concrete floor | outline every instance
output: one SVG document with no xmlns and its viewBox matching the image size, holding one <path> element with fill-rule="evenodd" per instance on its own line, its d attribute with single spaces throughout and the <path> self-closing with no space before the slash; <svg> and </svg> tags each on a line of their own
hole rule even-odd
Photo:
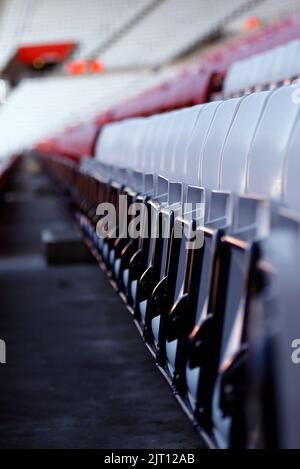
<svg viewBox="0 0 300 469">
<path fill-rule="evenodd" d="M 0 216 L 0 338 L 7 342 L 7 364 L 0 366 L 0 448 L 162 448 L 198 448 L 199 441 L 191 426 L 179 408 L 140 340 L 124 306 L 96 265 L 91 264 L 48 267 L 45 262 L 41 240 L 41 230 L 59 224 L 72 224 L 60 198 L 52 190 L 48 180 L 29 162 L 24 162 L 15 177 Z"/>
</svg>

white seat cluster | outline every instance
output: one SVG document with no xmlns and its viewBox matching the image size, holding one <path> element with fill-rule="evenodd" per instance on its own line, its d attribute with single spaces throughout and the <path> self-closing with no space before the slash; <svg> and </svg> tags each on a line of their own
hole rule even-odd
<svg viewBox="0 0 300 469">
<path fill-rule="evenodd" d="M 300 134 L 298 129 L 300 125 L 298 95 L 299 88 L 293 85 L 270 91 L 255 93 L 248 96 L 224 101 L 219 101 L 145 118 L 131 119 L 106 125 L 100 134 L 96 147 L 96 162 L 101 162 L 112 168 L 116 167 L 145 174 L 149 173 L 162 176 L 172 181 L 204 188 L 207 192 L 214 190 L 231 191 L 237 194 L 247 193 L 265 196 L 279 201 L 296 210 L 300 210 L 300 200 L 298 196 L 298 180 L 300 168 L 300 161 L 297 156 Z"/>
<path fill-rule="evenodd" d="M 290 79 L 296 77 L 300 74 L 300 40 L 294 40 L 286 44 L 274 48 L 246 59 L 235 62 L 230 68 L 225 79 L 224 86 L 224 94 L 227 95 L 260 85 L 268 84 L 286 79 Z"/>
</svg>

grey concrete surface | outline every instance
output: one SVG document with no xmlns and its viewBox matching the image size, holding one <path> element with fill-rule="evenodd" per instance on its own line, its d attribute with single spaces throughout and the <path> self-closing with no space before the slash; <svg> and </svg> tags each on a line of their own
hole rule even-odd
<svg viewBox="0 0 300 469">
<path fill-rule="evenodd" d="M 0 448 L 148 448 L 199 448 L 199 440 L 175 401 L 140 340 L 125 308 L 96 265 L 90 264 L 82 265 L 48 266 L 44 260 L 41 232 L 57 223 L 72 223 L 60 199 L 52 190 L 48 180 L 30 163 L 24 163 L 14 179 L 12 187 L 0 212 L 0 337 L 7 342 L 7 364 L 0 366 Z"/>
</svg>

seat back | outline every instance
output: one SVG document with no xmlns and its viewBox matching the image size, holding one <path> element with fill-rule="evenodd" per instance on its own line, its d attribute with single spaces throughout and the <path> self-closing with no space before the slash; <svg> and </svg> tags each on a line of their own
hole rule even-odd
<svg viewBox="0 0 300 469">
<path fill-rule="evenodd" d="M 280 82 L 285 79 L 292 79 L 298 76 L 300 72 L 299 52 L 300 44 L 299 38 L 297 39 L 271 49 L 246 59 L 234 63 L 230 68 L 225 79 L 224 86 L 225 97 L 237 92 L 244 92 L 258 85 L 273 85 Z"/>
<path fill-rule="evenodd" d="M 297 117 L 299 110 L 299 105 L 295 100 L 293 96 L 296 88 L 293 86 L 284 86 L 284 87 L 274 90 L 268 100 L 254 136 L 250 151 L 246 179 L 246 192 L 254 194 L 257 194 L 275 199 L 281 199 L 282 195 L 282 182 L 284 163 L 290 139 Z"/>
<path fill-rule="evenodd" d="M 216 112 L 221 103 L 216 101 L 202 106 L 199 110 L 198 116 L 189 138 L 186 149 L 186 156 L 184 160 L 183 177 L 184 181 L 191 185 L 197 186 L 201 186 L 201 172 L 203 152 L 209 130 L 214 118 Z"/>
<path fill-rule="evenodd" d="M 208 191 L 218 188 L 219 183 L 220 163 L 221 165 L 222 152 L 229 132 L 234 120 L 237 111 L 243 98 L 235 99 L 222 102 L 217 108 L 215 113 L 205 142 L 201 159 L 199 180 L 200 178 L 200 184 Z"/>
<path fill-rule="evenodd" d="M 186 173 L 185 169 L 187 166 L 187 148 L 197 120 L 202 110 L 202 106 L 198 105 L 182 110 L 179 117 L 175 131 L 174 145 L 172 154 L 170 156 L 170 177 L 172 180 L 181 182 L 186 184 L 190 182 L 185 177 Z"/>
<path fill-rule="evenodd" d="M 219 174 L 219 178 L 218 189 L 224 191 L 230 191 L 237 194 L 241 194 L 245 192 L 246 186 L 246 173 L 251 145 L 260 119 L 270 95 L 270 91 L 252 94 L 244 98 L 241 103 L 235 118 L 230 129 L 225 143 L 223 149 Z"/>
</svg>

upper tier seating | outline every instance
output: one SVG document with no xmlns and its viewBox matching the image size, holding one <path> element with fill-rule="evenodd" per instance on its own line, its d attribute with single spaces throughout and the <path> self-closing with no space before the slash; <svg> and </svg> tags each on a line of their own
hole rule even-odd
<svg viewBox="0 0 300 469">
<path fill-rule="evenodd" d="M 131 117 L 144 116 L 197 104 L 207 102 L 215 88 L 215 83 L 221 83 L 220 78 L 224 76 L 230 65 L 236 61 L 270 49 L 276 45 L 280 45 L 299 37 L 300 25 L 299 16 L 291 16 L 273 25 L 253 34 L 234 41 L 226 46 L 207 54 L 199 64 L 195 64 L 189 69 L 185 70 L 174 77 L 176 69 L 166 71 L 158 74 L 157 81 L 163 83 L 158 86 L 138 96 L 129 99 L 120 104 L 109 107 L 99 114 L 97 118 L 83 124 L 67 130 L 39 147 L 39 151 L 52 151 L 58 155 L 70 157 L 77 160 L 84 155 L 92 155 L 95 138 L 98 129 L 105 123 Z M 140 83 L 146 88 L 151 85 L 151 81 L 146 83 L 145 76 L 142 76 Z M 135 85 L 129 87 L 130 92 L 135 92 L 140 88 Z M 167 76 L 174 76 L 168 81 L 162 82 L 165 72 Z M 122 89 L 122 98 L 127 94 Z M 118 96 L 114 90 L 111 96 Z M 124 79 L 117 81 L 123 85 Z M 152 84 L 156 80 L 152 76 Z M 76 106 L 76 100 L 73 100 L 74 106 Z M 74 123 L 70 117 L 70 124 Z M 99 112 L 95 105 L 95 111 Z"/>
<path fill-rule="evenodd" d="M 287 79 L 291 79 L 298 78 L 300 74 L 300 40 L 294 40 L 285 45 L 279 46 L 270 50 L 241 61 L 234 63 L 230 68 L 225 79 L 223 92 L 227 96 L 236 92 L 241 92 L 259 85 L 269 85 Z"/>
<path fill-rule="evenodd" d="M 179 0 L 165 0 L 132 29 L 119 41 L 105 51 L 101 58 L 107 67 L 121 67 L 152 66 L 164 64 L 187 50 L 196 43 L 207 37 L 223 26 L 234 13 L 243 7 L 247 10 L 248 0 L 232 0 L 228 3 L 221 0 L 216 0 L 212 3 L 208 0 L 187 0 L 183 2 Z M 163 42 L 164 47 L 160 47 Z M 180 35 L 178 33 L 180 27 Z"/>
<path fill-rule="evenodd" d="M 276 46 L 284 44 L 291 40 L 299 38 L 300 25 L 300 21 L 299 15 L 294 15 L 284 19 L 277 23 L 262 30 L 238 39 L 205 55 L 200 62 L 187 69 L 176 77 L 149 91 L 126 102 L 119 104 L 110 110 L 112 119 L 117 120 L 135 116 L 148 115 L 194 104 L 208 102 L 210 94 L 214 89 L 214 81 L 217 77 L 216 83 L 221 83 L 220 78 L 224 77 L 229 67 L 238 60 L 246 58 L 258 53 L 266 51 Z"/>
<path fill-rule="evenodd" d="M 63 129 L 93 118 L 99 110 L 98 106 L 105 110 L 127 96 L 128 98 L 139 90 L 144 90 L 159 82 L 166 72 L 155 74 L 148 72 L 139 73 L 129 73 L 125 76 L 118 74 L 87 75 L 81 77 L 59 76 L 43 78 L 24 79 L 20 85 L 10 93 L 5 104 L 0 107 L 0 129 L 1 143 L 0 156 L 19 152 L 29 148 L 35 143 L 50 136 L 55 135 Z M 55 139 L 56 153 L 71 155 L 75 153 L 78 158 L 87 154 L 84 150 L 86 150 L 91 154 L 87 147 L 91 147 L 95 138 L 94 132 L 99 129 L 100 119 L 97 123 L 93 121 L 91 126 L 83 125 L 65 133 L 63 137 L 59 134 Z M 83 145 L 83 141 L 87 141 L 87 145 Z"/>
<path fill-rule="evenodd" d="M 237 29 L 239 30 L 241 26 L 249 17 L 253 16 L 258 18 L 262 21 L 267 21 L 271 18 L 281 18 L 287 14 L 295 14 L 299 11 L 300 5 L 300 0 L 276 0 L 275 2 L 272 0 L 263 0 L 258 2 L 253 2 L 252 6 L 247 9 L 244 14 L 240 16 L 235 20 L 229 23 L 226 29 L 232 31 Z"/>
<path fill-rule="evenodd" d="M 0 70 L 3 67 L 20 44 L 28 44 L 73 41 L 78 42 L 79 46 L 73 57 L 85 58 L 103 45 L 143 10 L 147 6 L 151 4 L 154 0 L 114 0 L 114 9 L 110 0 L 86 0 L 83 6 L 82 0 L 75 0 L 71 2 L 58 0 L 21 0 L 5 0 L 2 6 L 2 20 L 0 32 Z"/>
</svg>

